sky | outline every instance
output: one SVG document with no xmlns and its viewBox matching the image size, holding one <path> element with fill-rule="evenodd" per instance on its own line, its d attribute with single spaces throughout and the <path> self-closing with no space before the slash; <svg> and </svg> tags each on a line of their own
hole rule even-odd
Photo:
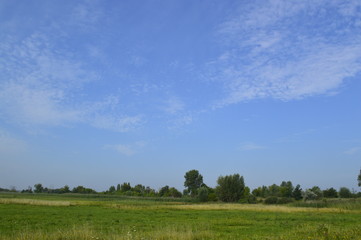
<svg viewBox="0 0 361 240">
<path fill-rule="evenodd" d="M 156 189 L 168 185 L 183 190 L 184 173 L 195 168 L 201 173 L 206 184 L 214 188 L 218 177 L 236 173 L 244 176 L 246 185 L 253 188 L 289 180 L 305 189 L 317 185 L 323 189 L 346 187 L 359 191 L 357 180 L 361 164 L 361 1 L 357 0 L 269 0 L 241 1 L 189 0 L 59 1 L 32 0 L 26 1 L 0 0 L 0 187 L 23 189 L 38 183 L 50 188 L 84 186 L 103 191 L 119 183 L 142 184 Z"/>
</svg>

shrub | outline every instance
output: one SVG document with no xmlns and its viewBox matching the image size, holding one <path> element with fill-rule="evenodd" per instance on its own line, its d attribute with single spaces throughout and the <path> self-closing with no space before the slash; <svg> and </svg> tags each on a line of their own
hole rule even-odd
<svg viewBox="0 0 361 240">
<path fill-rule="evenodd" d="M 274 196 L 269 196 L 271 197 L 267 197 L 264 201 L 265 204 L 277 204 L 278 200 L 278 198 Z"/>
<path fill-rule="evenodd" d="M 200 202 L 204 202 L 208 201 L 208 189 L 205 187 L 200 187 L 198 190 L 198 199 Z"/>
</svg>

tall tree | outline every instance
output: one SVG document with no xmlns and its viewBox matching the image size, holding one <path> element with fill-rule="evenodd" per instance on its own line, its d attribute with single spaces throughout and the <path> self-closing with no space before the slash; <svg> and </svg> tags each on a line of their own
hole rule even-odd
<svg viewBox="0 0 361 240">
<path fill-rule="evenodd" d="M 42 184 L 38 183 L 39 184 L 35 184 L 34 187 L 34 191 L 35 193 L 39 193 L 43 192 L 44 188 L 43 188 Z"/>
<path fill-rule="evenodd" d="M 187 172 L 186 173 L 184 177 L 185 177 L 184 187 L 185 186 L 193 197 L 197 195 L 197 190 L 202 186 L 203 182 L 203 176 L 197 171 L 199 170 L 191 170 Z"/>
<path fill-rule="evenodd" d="M 224 176 L 220 176 L 217 181 L 218 186 L 216 187 L 216 191 L 218 196 L 221 201 L 228 202 L 234 202 L 239 201 L 243 194 L 245 189 L 244 178 L 238 174 L 234 174 L 232 175 Z"/>
<path fill-rule="evenodd" d="M 361 187 L 361 168 L 360 170 L 360 174 L 358 176 L 358 186 Z"/>
</svg>

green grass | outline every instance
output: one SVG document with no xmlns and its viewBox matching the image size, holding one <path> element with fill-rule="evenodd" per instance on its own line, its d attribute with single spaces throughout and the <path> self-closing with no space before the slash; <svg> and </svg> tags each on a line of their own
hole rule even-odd
<svg viewBox="0 0 361 240">
<path fill-rule="evenodd" d="M 97 196 L 61 195 L 7 195 L 0 194 L 0 238 L 5 240 L 16 239 L 22 240 L 41 239 L 57 240 L 64 239 L 156 239 L 293 239 L 361 239 L 361 209 L 324 208 L 323 209 L 299 207 L 211 203 L 213 204 L 198 204 L 180 200 L 157 201 L 151 199 Z"/>
</svg>

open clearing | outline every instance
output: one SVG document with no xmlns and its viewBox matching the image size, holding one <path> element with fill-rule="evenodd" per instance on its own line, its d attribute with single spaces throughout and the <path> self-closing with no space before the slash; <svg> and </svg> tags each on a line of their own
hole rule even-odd
<svg viewBox="0 0 361 240">
<path fill-rule="evenodd" d="M 192 203 L 171 199 L 167 201 L 137 198 L 117 197 L 111 197 L 96 195 L 91 196 L 69 195 L 54 195 L 0 194 L 0 239 L 8 240 L 13 239 L 47 239 L 51 240 L 70 239 L 199 239 L 355 239 L 361 240 L 361 209 L 334 208 L 306 208 L 302 207 L 235 204 L 211 203 L 206 204 Z"/>
</svg>

